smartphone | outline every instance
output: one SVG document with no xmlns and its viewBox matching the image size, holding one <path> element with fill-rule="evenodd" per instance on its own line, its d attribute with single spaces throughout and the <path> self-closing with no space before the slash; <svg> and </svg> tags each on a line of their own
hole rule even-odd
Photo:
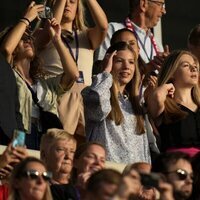
<svg viewBox="0 0 200 200">
<path fill-rule="evenodd" d="M 39 12 L 39 17 L 42 19 L 52 19 L 53 17 L 53 13 L 50 7 L 46 6 L 45 5 L 45 9 L 41 12 Z"/>
<path fill-rule="evenodd" d="M 12 146 L 15 147 L 20 146 L 24 146 L 25 144 L 25 132 L 20 130 L 15 130 L 14 133 L 12 142 Z"/>
<path fill-rule="evenodd" d="M 153 188 L 151 187 L 158 188 L 160 178 L 159 174 L 154 173 L 146 174 L 141 173 L 140 176 L 141 178 L 141 182 L 144 187 L 149 188 Z"/>
</svg>

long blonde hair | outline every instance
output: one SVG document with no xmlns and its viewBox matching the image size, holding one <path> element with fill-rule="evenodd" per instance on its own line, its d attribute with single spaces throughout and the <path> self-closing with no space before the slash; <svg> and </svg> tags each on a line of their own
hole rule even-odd
<svg viewBox="0 0 200 200">
<path fill-rule="evenodd" d="M 134 56 L 135 70 L 134 75 L 131 81 L 126 85 L 125 89 L 129 96 L 129 99 L 132 105 L 133 110 L 137 120 L 137 126 L 136 128 L 138 133 L 141 134 L 145 132 L 144 127 L 144 119 L 142 106 L 140 104 L 139 89 L 141 77 L 140 79 L 140 73 L 137 62 L 136 55 L 134 51 L 130 45 L 125 42 L 119 42 L 114 44 L 109 48 L 107 52 L 110 53 L 115 51 L 116 49 L 117 51 L 124 50 L 128 50 L 132 52 Z M 120 125 L 123 122 L 124 118 L 123 114 L 119 105 L 119 99 L 118 101 L 119 93 L 118 80 L 113 75 L 113 83 L 111 89 L 110 88 L 111 94 L 111 100 L 110 98 L 112 108 L 110 114 L 109 112 L 108 119 L 114 120 L 116 125 Z"/>
<path fill-rule="evenodd" d="M 190 55 L 194 60 L 198 67 L 199 67 L 198 59 L 191 53 L 188 51 L 181 50 L 177 50 L 173 52 L 167 57 L 167 58 L 164 63 L 159 74 L 158 81 L 158 87 L 164 84 L 171 82 L 173 83 L 173 76 L 179 66 L 180 62 L 180 58 L 184 55 Z M 182 111 L 180 107 L 175 100 L 169 97 L 167 97 L 165 103 L 165 107 L 163 119 L 165 123 L 172 123 L 170 122 L 176 121 L 185 117 L 187 114 L 186 112 Z M 193 87 L 191 92 L 192 98 L 195 104 L 199 107 L 200 107 L 200 101 L 199 99 L 200 95 L 200 91 L 199 84 L 198 84 Z"/>
</svg>

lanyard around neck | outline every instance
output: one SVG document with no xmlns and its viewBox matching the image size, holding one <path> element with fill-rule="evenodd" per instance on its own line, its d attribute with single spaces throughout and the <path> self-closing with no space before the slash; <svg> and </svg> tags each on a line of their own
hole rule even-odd
<svg viewBox="0 0 200 200">
<path fill-rule="evenodd" d="M 69 50 L 71 55 L 76 63 L 77 64 L 78 64 L 79 50 L 79 43 L 77 31 L 75 29 L 74 33 L 75 37 L 74 36 L 75 40 L 75 45 L 76 47 L 75 56 L 70 45 L 69 40 L 68 42 L 67 38 L 63 37 L 62 38 L 65 43 L 67 46 Z"/>
<path fill-rule="evenodd" d="M 126 18 L 124 23 L 127 29 L 131 30 L 134 34 L 136 38 L 140 44 L 140 45 L 142 48 L 145 54 L 149 61 L 151 61 L 153 58 L 153 48 L 155 51 L 157 56 L 158 52 L 158 49 L 156 44 L 155 39 L 152 33 L 150 31 L 149 39 L 150 37 L 151 45 L 151 50 L 150 57 L 148 54 L 146 50 L 145 45 L 142 41 L 137 33 L 133 24 L 129 18 L 128 17 Z"/>
</svg>

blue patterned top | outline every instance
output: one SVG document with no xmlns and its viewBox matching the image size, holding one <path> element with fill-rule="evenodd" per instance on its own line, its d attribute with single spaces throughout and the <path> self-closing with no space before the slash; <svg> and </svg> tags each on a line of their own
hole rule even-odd
<svg viewBox="0 0 200 200">
<path fill-rule="evenodd" d="M 119 95 L 119 104 L 123 114 L 124 120 L 121 124 L 117 126 L 114 121 L 107 118 L 107 117 L 111 110 L 110 97 L 111 96 L 110 91 L 112 84 L 113 79 L 111 73 L 104 72 L 94 77 L 92 85 L 89 87 L 85 88 L 82 92 L 85 108 L 86 125 L 86 129 L 87 139 L 90 141 L 96 141 L 101 143 L 105 146 L 107 153 L 107 160 L 112 161 L 118 163 L 123 163 L 146 162 L 150 163 L 151 161 L 148 141 L 146 133 L 142 134 L 136 134 L 136 124 L 137 123 L 131 103 L 127 97 L 125 98 L 121 95 Z"/>
</svg>

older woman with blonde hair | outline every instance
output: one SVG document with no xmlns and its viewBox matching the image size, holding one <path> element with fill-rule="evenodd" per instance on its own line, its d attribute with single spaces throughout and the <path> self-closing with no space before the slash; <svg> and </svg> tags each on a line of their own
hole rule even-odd
<svg viewBox="0 0 200 200">
<path fill-rule="evenodd" d="M 164 63 L 161 69 L 158 79 L 157 86 L 151 93 L 147 98 L 148 108 L 151 115 L 154 119 L 158 128 L 160 134 L 161 140 L 161 145 L 162 151 L 182 151 L 187 153 L 192 156 L 200 151 L 200 130 L 199 126 L 200 122 L 200 102 L 199 95 L 200 97 L 199 82 L 199 63 L 197 58 L 191 53 L 187 51 L 179 50 L 170 54 Z"/>
<path fill-rule="evenodd" d="M 10 194 L 8 199 L 11 200 L 23 200 L 27 199 L 34 200 L 52 200 L 52 198 L 50 190 L 48 181 L 50 181 L 51 177 L 51 173 L 46 171 L 46 167 L 42 161 L 34 157 L 28 157 L 17 165 L 12 172 L 10 182 Z"/>
<path fill-rule="evenodd" d="M 52 129 L 48 129 L 47 133 L 43 135 L 41 139 L 40 150 L 41 158 L 45 163 L 47 167 L 48 170 L 52 172 L 52 177 L 51 184 L 65 184 L 69 183 L 69 181 L 73 164 L 74 155 L 76 150 L 76 141 L 73 136 L 68 133 L 65 130 L 53 128 Z"/>
<path fill-rule="evenodd" d="M 144 115 L 142 107 L 140 104 L 139 96 L 140 73 L 136 62 L 137 58 L 131 46 L 124 42 L 120 42 L 111 46 L 108 50 L 104 60 L 104 71 L 95 77 L 91 86 L 83 90 L 82 94 L 84 99 L 86 122 L 86 131 L 88 140 L 100 142 L 105 145 L 107 153 L 108 160 L 119 163 L 144 162 L 150 162 L 150 157 L 149 148 L 145 125 Z"/>
</svg>

